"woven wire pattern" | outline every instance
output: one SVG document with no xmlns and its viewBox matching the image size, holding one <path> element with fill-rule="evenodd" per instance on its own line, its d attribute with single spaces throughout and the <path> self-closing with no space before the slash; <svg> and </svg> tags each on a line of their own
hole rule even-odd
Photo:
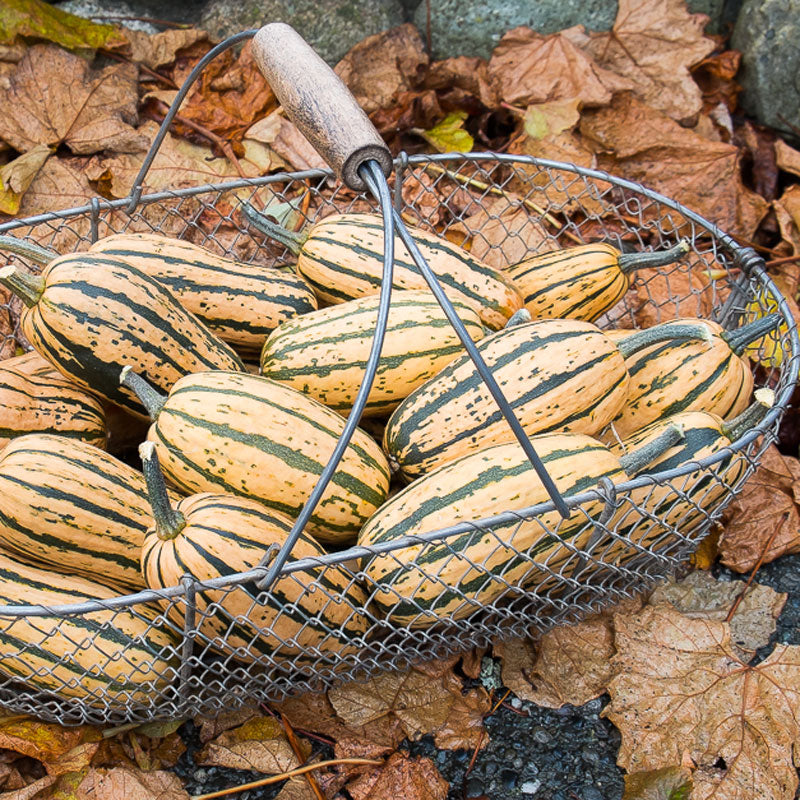
<svg viewBox="0 0 800 800">
<path fill-rule="evenodd" d="M 760 425 L 729 449 L 697 463 L 614 486 L 607 482 L 568 502 L 575 510 L 569 522 L 558 520 L 549 503 L 472 522 L 443 519 L 441 530 L 384 544 L 288 563 L 269 593 L 254 588 L 266 569 L 201 584 L 188 578 L 178 587 L 55 609 L 32 607 L 0 607 L 0 705 L 66 724 L 138 721 L 217 713 L 245 704 L 271 701 L 435 657 L 572 622 L 654 585 L 687 559 L 756 467 L 765 448 L 777 438 L 777 428 L 797 379 L 799 345 L 790 312 L 753 254 L 689 211 L 637 185 L 589 170 L 530 158 L 479 154 L 400 158 L 393 181 L 396 205 L 409 222 L 454 239 L 469 239 L 485 259 L 517 260 L 542 249 L 604 239 L 624 249 L 667 247 L 686 236 L 692 251 L 680 263 L 652 270 L 597 324 L 609 328 L 635 328 L 645 312 L 648 325 L 682 316 L 705 316 L 729 328 L 779 308 L 787 324 L 766 340 L 770 365 L 756 371 L 756 385 L 773 388 L 778 402 Z M 289 252 L 245 226 L 238 205 L 248 199 L 258 208 L 292 199 L 302 209 L 303 224 L 335 212 L 377 210 L 372 199 L 338 186 L 325 171 L 310 171 L 144 195 L 129 214 L 126 199 L 6 223 L 0 230 L 63 252 L 86 250 L 94 239 L 121 232 L 161 232 L 249 262 L 279 265 L 291 260 Z M 371 585 L 361 567 L 378 554 L 394 562 L 407 588 Z M 13 301 L 0 307 L 13 324 L 3 343 L 3 358 L 29 346 L 19 327 L 19 306 Z M 448 585 L 442 577 L 449 566 L 470 574 L 470 589 Z M 480 560 L 465 555 L 466 544 L 481 542 Z M 448 588 L 448 613 L 438 613 L 436 600 Z M 515 548 L 522 539 L 536 541 L 536 547 Z M 281 605 L 275 594 L 296 598 Z M 424 563 L 435 552 L 435 570 Z M 325 585 L 348 586 L 334 594 Z M 394 608 L 403 623 L 391 621 Z"/>
</svg>

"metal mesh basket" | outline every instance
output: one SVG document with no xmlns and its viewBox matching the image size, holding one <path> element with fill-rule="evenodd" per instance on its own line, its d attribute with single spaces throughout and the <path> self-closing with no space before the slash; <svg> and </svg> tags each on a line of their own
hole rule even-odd
<svg viewBox="0 0 800 800">
<path fill-rule="evenodd" d="M 790 311 L 757 256 L 684 207 L 637 184 L 569 164 L 496 154 L 400 156 L 392 179 L 396 209 L 417 225 L 468 240 L 489 259 L 530 255 L 538 249 L 604 239 L 621 247 L 667 247 L 686 236 L 692 251 L 680 264 L 650 270 L 599 324 L 605 327 L 636 327 L 644 312 L 650 324 L 684 316 L 704 316 L 729 327 L 778 309 L 786 322 L 767 342 L 772 366 L 757 369 L 755 383 L 773 388 L 778 401 L 760 424 L 728 449 L 702 461 L 613 486 L 609 481 L 565 501 L 581 518 L 581 528 L 563 540 L 553 502 L 513 510 L 472 523 L 442 518 L 440 530 L 368 548 L 355 547 L 320 558 L 287 562 L 269 592 L 255 590 L 267 567 L 200 585 L 190 577 L 171 589 L 64 607 L 0 606 L 0 705 L 66 724 L 136 721 L 210 714 L 328 686 L 506 638 L 540 632 L 575 620 L 654 585 L 690 555 L 756 467 L 765 448 L 773 441 L 797 379 L 800 345 Z M 374 199 L 336 184 L 329 171 L 312 170 L 130 197 L 9 222 L 0 230 L 64 252 L 85 249 L 98 237 L 126 231 L 165 232 L 249 262 L 282 264 L 289 254 L 246 227 L 238 203 L 308 198 L 305 223 L 337 211 L 377 209 Z M 376 613 L 361 565 L 377 553 L 396 561 L 399 577 L 412 573 L 422 583 L 438 582 L 460 601 L 455 613 L 440 618 L 433 604 L 398 596 L 407 624 L 395 625 Z M 470 588 L 448 587 L 438 574 L 448 559 L 464 560 L 463 543 L 480 540 L 487 558 L 466 564 Z M 513 566 L 497 572 L 490 567 L 494 549 L 513 548 Z M 103 636 L 111 624 L 138 632 L 124 647 Z M 27 346 L 18 326 L 18 309 L 14 303 L 0 307 L 15 322 L 9 342 Z M 342 583 L 367 594 L 365 606 L 353 604 Z M 523 531 L 547 547 L 515 548 Z M 474 597 L 491 584 L 493 601 L 480 604 Z M 58 661 L 42 656 L 45 641 L 62 655 Z M 418 546 L 414 560 L 401 559 L 403 549 Z M 292 587 L 293 603 L 277 600 L 287 587 Z M 390 584 L 382 586 L 382 605 L 393 592 Z M 435 550 L 438 570 L 425 565 Z M 539 238 L 528 237 L 525 226 L 533 224 Z"/>
</svg>

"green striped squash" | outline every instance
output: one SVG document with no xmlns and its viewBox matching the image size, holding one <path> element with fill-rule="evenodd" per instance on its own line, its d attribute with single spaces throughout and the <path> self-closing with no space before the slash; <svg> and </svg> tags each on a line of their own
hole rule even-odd
<svg viewBox="0 0 800 800">
<path fill-rule="evenodd" d="M 623 356 L 614 344 L 590 323 L 568 320 L 542 320 L 518 325 L 485 338 L 476 345 L 528 435 L 552 431 L 593 434 L 602 430 L 621 409 L 627 395 L 628 379 Z M 493 444 L 514 440 L 514 435 L 467 354 L 455 359 L 436 376 L 411 393 L 397 408 L 389 419 L 384 438 L 384 449 L 407 478 L 414 479 L 451 460 Z"/>
<path fill-rule="evenodd" d="M 33 346 L 67 378 L 135 414 L 144 415 L 144 410 L 131 391 L 119 384 L 119 373 L 123 366 L 131 364 L 157 386 L 166 390 L 183 374 L 210 369 L 245 370 L 241 360 L 229 347 L 210 332 L 195 316 L 183 309 L 176 299 L 156 281 L 135 268 L 117 259 L 89 254 L 58 256 L 37 276 L 8 266 L 0 271 L 0 282 L 22 297 L 25 303 L 21 316 L 23 332 Z"/>
<path fill-rule="evenodd" d="M 475 612 L 522 583 L 533 585 L 549 576 L 548 569 L 561 569 L 587 541 L 594 527 L 586 515 L 600 516 L 603 502 L 588 502 L 564 521 L 555 510 L 538 516 L 535 520 L 518 519 L 483 530 L 470 531 L 426 544 L 420 543 L 364 559 L 363 570 L 373 591 L 369 602 L 392 623 L 416 628 L 431 625 L 442 619 L 460 619 Z M 358 545 L 368 546 L 389 542 L 403 536 L 417 535 L 548 501 L 549 497 L 518 443 L 490 446 L 445 465 L 405 487 L 368 520 L 359 534 Z M 580 434 L 549 434 L 533 437 L 532 442 L 560 492 L 566 497 L 594 488 L 603 476 L 616 483 L 629 479 L 618 457 L 594 438 Z"/>
<path fill-rule="evenodd" d="M 261 355 L 261 372 L 265 377 L 295 388 L 343 414 L 348 412 L 363 381 L 365 369 L 377 323 L 379 295 L 372 295 L 314 312 L 282 324 L 268 338 Z M 401 291 L 393 293 L 386 332 L 375 380 L 364 411 L 365 416 L 381 416 L 393 410 L 402 399 L 464 351 L 463 346 L 438 303 L 429 292 Z M 456 300 L 456 311 L 474 342 L 484 337 L 484 329 L 476 311 Z"/>
<path fill-rule="evenodd" d="M 65 698 L 75 698 L 90 706 L 107 707 L 108 702 L 152 704 L 177 676 L 178 660 L 176 655 L 179 640 L 169 629 L 158 626 L 158 610 L 138 603 L 135 610 L 106 610 L 62 617 L 5 617 L 0 620 L 0 673 L 25 684 L 29 690 L 52 693 Z M 117 596 L 115 592 L 96 582 L 21 563 L 0 553 L 0 605 L 41 605 L 49 607 L 98 600 L 110 600 Z"/>
<path fill-rule="evenodd" d="M 97 400 L 75 384 L 56 373 L 35 371 L 28 374 L 6 366 L 6 361 L 0 364 L 0 447 L 17 437 L 29 433 L 55 433 L 85 442 L 100 448 L 106 448 L 108 435 L 104 410 Z"/>
<path fill-rule="evenodd" d="M 248 264 L 218 255 L 192 243 L 153 234 L 139 233 L 114 234 L 99 240 L 90 247 L 89 252 L 102 254 L 130 264 L 168 288 L 186 309 L 194 314 L 217 336 L 243 354 L 258 353 L 272 330 L 287 320 L 316 309 L 317 303 L 314 293 L 303 278 L 290 272 L 257 264 Z"/>
<path fill-rule="evenodd" d="M 155 443 L 161 465 L 169 482 L 188 493 L 223 491 L 254 499 L 293 518 L 297 516 L 316 483 L 344 429 L 345 421 L 339 414 L 295 390 L 259 376 L 241 373 L 205 372 L 184 377 L 176 383 L 165 401 L 154 404 L 148 439 Z M 364 522 L 387 497 L 390 474 L 389 466 L 378 445 L 363 431 L 357 430 L 308 526 L 307 532 L 323 542 L 344 543 L 352 541 Z"/>
<path fill-rule="evenodd" d="M 42 376 L 48 374 L 60 377 L 60 373 L 55 369 L 51 363 L 38 354 L 34 349 L 29 352 L 0 361 L 0 367 L 14 370 L 22 374 Z"/>
<path fill-rule="evenodd" d="M 599 242 L 538 254 L 505 270 L 520 290 L 526 307 L 534 319 L 570 318 L 592 322 L 614 306 L 623 296 L 630 286 L 630 275 L 634 270 L 644 267 L 657 267 L 675 262 L 688 252 L 689 246 L 685 240 L 674 247 L 663 251 L 635 253 L 622 253 L 611 244 Z"/>
<path fill-rule="evenodd" d="M 707 339 L 691 341 L 665 341 L 640 350 L 628 356 L 625 363 L 631 379 L 629 392 L 623 408 L 613 422 L 616 435 L 621 439 L 654 421 L 680 412 L 694 410 L 712 412 L 725 419 L 737 415 L 747 407 L 753 390 L 753 376 L 749 361 L 740 354 L 746 345 L 773 329 L 781 319 L 778 313 L 754 321 L 732 331 L 725 331 L 719 324 L 709 320 L 686 320 L 703 326 L 708 332 Z"/>
<path fill-rule="evenodd" d="M 259 655 L 289 656 L 312 651 L 341 654 L 354 651 L 353 638 L 365 634 L 367 620 L 361 612 L 367 598 L 362 588 L 341 568 L 335 566 L 294 573 L 278 579 L 264 597 L 252 582 L 227 590 L 199 589 L 196 595 L 200 634 L 218 651 L 248 662 Z M 283 546 L 292 528 L 292 519 L 253 500 L 226 494 L 199 493 L 183 500 L 174 508 L 160 495 L 163 482 L 151 477 L 158 468 L 157 460 L 145 449 L 154 445 L 147 443 L 141 447 L 156 523 L 147 534 L 142 551 L 142 571 L 148 586 L 155 589 L 176 585 L 187 574 L 201 582 L 254 569 L 270 545 Z M 293 548 L 289 561 L 325 556 L 325 551 L 310 537 L 302 535 Z M 182 624 L 182 613 L 175 607 L 175 624 Z"/>
<path fill-rule="evenodd" d="M 22 558 L 43 563 L 64 573 L 75 573 L 123 590 L 140 590 L 145 586 L 140 571 L 140 553 L 145 533 L 153 521 L 143 476 L 137 471 L 97 448 L 76 440 L 49 434 L 30 434 L 15 438 L 0 453 L 0 546 Z"/>
<path fill-rule="evenodd" d="M 297 269 L 309 282 L 319 298 L 330 305 L 380 292 L 383 268 L 383 223 L 380 215 L 352 213 L 333 215 L 315 223 L 306 233 L 298 252 Z M 495 330 L 503 327 L 507 319 L 522 306 L 522 298 L 513 283 L 499 271 L 485 264 L 454 243 L 421 229 L 410 227 L 410 232 L 450 300 L 460 300 L 475 310 L 487 326 Z M 427 284 L 403 243 L 396 238 L 393 288 L 425 291 Z"/>
</svg>

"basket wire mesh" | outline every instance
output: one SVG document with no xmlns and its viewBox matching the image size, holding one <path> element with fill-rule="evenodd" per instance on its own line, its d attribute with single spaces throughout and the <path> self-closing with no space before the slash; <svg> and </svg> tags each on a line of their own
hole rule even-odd
<svg viewBox="0 0 800 800">
<path fill-rule="evenodd" d="M 354 547 L 322 557 L 286 561 L 264 591 L 268 558 L 250 572 L 200 583 L 187 575 L 178 587 L 65 606 L 0 606 L 0 705 L 64 724 L 140 721 L 217 713 L 245 704 L 273 701 L 429 659 L 572 622 L 654 585 L 687 559 L 755 469 L 764 450 L 777 439 L 778 426 L 797 382 L 800 347 L 792 315 L 756 254 L 682 206 L 637 184 L 598 171 L 531 157 L 476 153 L 399 156 L 391 181 L 395 211 L 422 228 L 467 239 L 487 254 L 532 255 L 536 250 L 602 239 L 623 248 L 664 248 L 686 237 L 692 250 L 679 264 L 653 269 L 598 324 L 607 328 L 637 328 L 644 303 L 650 323 L 686 316 L 705 316 L 729 328 L 777 309 L 783 315 L 782 327 L 768 337 L 769 365 L 756 371 L 756 384 L 774 389 L 777 401 L 761 423 L 728 448 L 702 460 L 616 485 L 603 479 L 594 490 L 563 499 L 573 515 L 568 536 L 552 501 L 469 522 L 442 518 L 439 530 L 368 547 Z M 375 198 L 335 183 L 329 170 L 309 170 L 143 194 L 147 162 L 130 197 L 7 222 L 0 231 L 66 252 L 85 250 L 99 237 L 126 232 L 161 232 L 255 264 L 279 265 L 289 261 L 289 252 L 250 229 L 240 209 L 243 200 L 258 206 L 310 196 L 304 225 L 335 212 L 378 210 Z M 375 611 L 373 601 L 380 590 L 383 607 L 393 585 L 371 586 L 361 567 L 378 554 L 394 560 L 401 576 L 411 573 L 458 598 L 456 613 L 443 615 L 421 597 L 394 592 L 407 624 L 397 626 Z M 29 347 L 19 326 L 19 307 L 14 300 L 0 307 L 13 323 L 2 350 Z M 440 575 L 450 559 L 470 572 L 470 589 L 451 585 Z M 111 646 L 106 632 L 115 626 L 138 631 L 126 646 Z M 533 248 L 520 230 L 518 211 L 544 234 Z M 515 557 L 499 570 L 491 568 L 493 551 L 511 547 Z M 523 529 L 547 547 L 519 549 L 512 544 Z M 486 557 L 477 562 L 464 555 L 464 544 L 481 539 Z M 281 603 L 275 592 L 290 584 L 294 603 Z M 40 655 L 56 641 L 60 659 L 48 660 Z M 344 634 L 351 621 L 360 617 L 362 634 Z M 475 599 L 488 586 L 494 599 L 485 604 Z M 435 550 L 437 569 L 432 571 L 425 560 Z M 368 598 L 363 607 L 352 601 L 359 591 Z M 703 284 L 689 277 L 709 269 Z M 338 582 L 358 591 L 331 591 Z M 417 546 L 412 561 L 402 554 Z"/>
</svg>

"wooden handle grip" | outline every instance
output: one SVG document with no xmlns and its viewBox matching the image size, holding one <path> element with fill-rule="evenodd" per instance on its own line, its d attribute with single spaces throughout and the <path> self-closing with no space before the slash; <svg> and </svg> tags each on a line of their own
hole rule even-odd
<svg viewBox="0 0 800 800">
<path fill-rule="evenodd" d="M 256 62 L 289 117 L 347 186 L 362 192 L 366 187 L 358 172 L 359 165 L 370 159 L 378 161 L 387 177 L 392 168 L 392 158 L 389 149 L 343 82 L 290 25 L 275 22 L 262 27 L 254 37 L 253 51 Z"/>
</svg>

